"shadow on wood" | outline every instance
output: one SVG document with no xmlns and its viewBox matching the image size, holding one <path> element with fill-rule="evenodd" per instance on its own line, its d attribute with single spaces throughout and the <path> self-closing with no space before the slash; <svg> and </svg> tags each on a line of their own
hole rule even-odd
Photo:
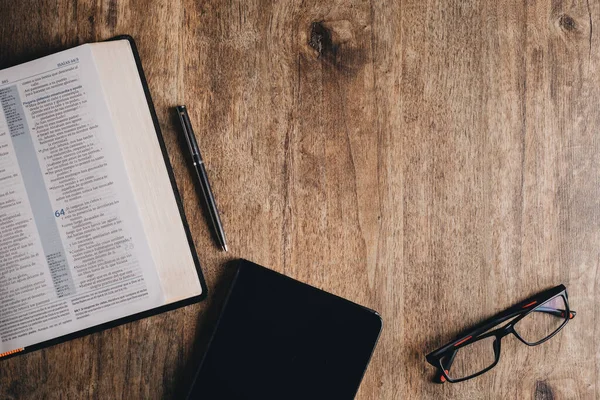
<svg viewBox="0 0 600 400">
<path fill-rule="evenodd" d="M 175 389 L 164 392 L 163 398 L 167 397 L 169 393 L 174 393 L 173 399 L 184 399 L 188 395 L 203 357 L 207 349 L 213 333 L 215 329 L 237 269 L 237 261 L 233 260 L 226 263 L 222 268 L 223 272 L 219 280 L 210 294 L 210 304 L 206 311 L 200 314 L 197 320 L 196 331 L 196 337 L 188 361 L 175 375 L 172 387 Z"/>
</svg>

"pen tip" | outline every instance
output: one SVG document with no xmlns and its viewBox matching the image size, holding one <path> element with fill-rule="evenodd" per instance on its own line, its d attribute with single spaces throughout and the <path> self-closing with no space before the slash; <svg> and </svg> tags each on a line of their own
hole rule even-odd
<svg viewBox="0 0 600 400">
<path fill-rule="evenodd" d="M 222 246 L 224 251 L 227 252 L 228 252 L 228 248 L 227 244 L 223 244 L 223 246 Z"/>
</svg>

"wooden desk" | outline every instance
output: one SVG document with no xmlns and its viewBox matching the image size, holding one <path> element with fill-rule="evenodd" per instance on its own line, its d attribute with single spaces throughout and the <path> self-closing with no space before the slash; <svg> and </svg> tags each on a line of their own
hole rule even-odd
<svg viewBox="0 0 600 400">
<path fill-rule="evenodd" d="M 599 2 L 430 0 L 380 1 L 262 1 L 22 0 L 0 2 L 0 68 L 77 44 L 129 33 L 136 39 L 211 294 L 205 302 L 0 363 L 0 398 L 146 399 L 179 398 L 186 391 L 213 328 L 232 276 L 228 260 L 244 257 L 379 311 L 385 322 L 384 331 L 359 392 L 358 399 L 568 399 L 592 399 L 600 397 L 600 312 L 598 271 L 600 256 L 600 56 L 597 29 Z M 513 339 L 504 341 L 500 363 L 492 372 L 463 384 L 432 384 L 433 369 L 426 364 L 423 356 L 464 328 L 540 290 L 561 282 L 567 285 L 577 317 L 552 341 L 531 349 Z M 231 253 L 218 252 L 203 216 L 177 140 L 178 130 L 169 108 L 183 102 L 189 106 L 230 243 Z"/>
</svg>

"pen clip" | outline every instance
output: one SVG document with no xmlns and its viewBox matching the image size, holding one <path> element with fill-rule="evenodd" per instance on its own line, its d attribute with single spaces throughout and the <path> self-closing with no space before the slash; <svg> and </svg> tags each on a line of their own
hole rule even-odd
<svg viewBox="0 0 600 400">
<path fill-rule="evenodd" d="M 177 107 L 177 111 L 179 115 L 180 120 L 188 146 L 193 157 L 201 157 L 199 149 L 196 141 L 187 110 L 185 107 Z"/>
</svg>

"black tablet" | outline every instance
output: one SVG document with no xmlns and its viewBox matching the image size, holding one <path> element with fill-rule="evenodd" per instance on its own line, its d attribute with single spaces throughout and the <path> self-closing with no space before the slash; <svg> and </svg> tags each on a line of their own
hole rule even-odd
<svg viewBox="0 0 600 400">
<path fill-rule="evenodd" d="M 353 399 L 373 352 L 382 327 L 382 320 L 376 312 L 245 260 L 241 260 L 222 313 L 189 395 L 189 399 L 303 399 Z"/>
</svg>

